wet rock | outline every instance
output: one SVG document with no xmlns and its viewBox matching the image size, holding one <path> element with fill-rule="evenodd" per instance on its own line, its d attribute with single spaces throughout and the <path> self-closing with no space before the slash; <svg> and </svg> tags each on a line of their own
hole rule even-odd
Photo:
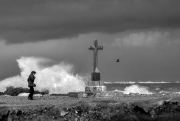
<svg viewBox="0 0 180 121">
<path fill-rule="evenodd" d="M 0 121 L 6 121 L 7 120 L 10 113 L 10 109 L 8 107 L 2 106 L 0 108 Z"/>
<path fill-rule="evenodd" d="M 133 109 L 133 112 L 137 118 L 141 121 L 156 121 L 156 120 L 160 121 L 167 120 L 167 119 L 173 121 L 177 121 L 178 118 L 180 118 L 180 105 L 178 101 L 174 101 L 169 99 L 170 100 L 161 100 L 154 103 L 144 104 L 141 102 L 143 104 L 136 104 Z"/>
<path fill-rule="evenodd" d="M 60 116 L 64 116 L 68 114 L 69 113 L 63 110 L 60 111 Z"/>
</svg>

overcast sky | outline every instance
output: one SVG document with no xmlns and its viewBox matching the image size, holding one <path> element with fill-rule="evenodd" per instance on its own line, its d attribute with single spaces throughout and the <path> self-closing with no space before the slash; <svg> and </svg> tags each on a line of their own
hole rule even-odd
<svg viewBox="0 0 180 121">
<path fill-rule="evenodd" d="M 92 51 L 88 50 L 89 46 L 93 45 L 93 40 L 98 40 L 99 44 L 103 46 L 103 50 L 99 51 L 99 69 L 101 73 L 101 77 L 103 81 L 180 81 L 180 1 L 178 0 L 97 0 L 35 0 L 31 0 L 27 1 L 23 0 L 1 0 L 0 3 L 0 80 L 20 74 L 20 70 L 16 60 L 23 56 L 28 57 L 30 56 L 47 58 L 52 60 L 52 64 L 56 64 L 64 61 L 74 65 L 75 69 L 73 70 L 78 74 L 84 74 L 91 73 L 93 64 L 93 55 Z M 120 59 L 120 63 L 116 63 L 116 59 Z"/>
</svg>

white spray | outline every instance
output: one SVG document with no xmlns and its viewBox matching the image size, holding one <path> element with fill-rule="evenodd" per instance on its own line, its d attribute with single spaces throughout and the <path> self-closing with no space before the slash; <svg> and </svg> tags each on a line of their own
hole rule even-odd
<svg viewBox="0 0 180 121">
<path fill-rule="evenodd" d="M 21 57 L 21 58 L 17 60 L 19 67 L 21 70 L 21 74 L 17 76 L 11 77 L 4 80 L 0 81 L 0 91 L 5 91 L 7 86 L 22 87 L 26 87 L 27 89 L 27 79 L 32 70 L 36 71 L 37 72 L 35 76 L 36 77 L 35 82 L 36 85 L 35 90 L 39 90 L 40 91 L 45 90 L 49 90 L 50 93 L 67 93 L 73 91 L 84 91 L 85 89 L 85 84 L 84 79 L 88 79 L 87 78 L 77 75 L 78 74 L 75 75 L 72 73 L 73 69 L 73 65 L 62 62 L 60 64 L 51 66 L 52 67 L 43 67 L 41 63 L 44 63 L 50 60 L 42 58 L 26 57 Z"/>
<path fill-rule="evenodd" d="M 130 86 L 125 88 L 123 92 L 124 92 L 124 94 L 136 93 L 141 94 L 151 94 L 153 93 L 149 92 L 147 88 L 142 86 L 136 85 L 132 85 Z"/>
</svg>

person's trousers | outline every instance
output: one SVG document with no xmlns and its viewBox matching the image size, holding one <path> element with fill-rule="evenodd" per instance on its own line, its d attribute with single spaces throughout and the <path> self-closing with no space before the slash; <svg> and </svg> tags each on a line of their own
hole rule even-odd
<svg viewBox="0 0 180 121">
<path fill-rule="evenodd" d="M 30 93 L 28 97 L 28 99 L 33 99 L 34 89 L 33 87 L 29 87 L 30 89 Z"/>
</svg>

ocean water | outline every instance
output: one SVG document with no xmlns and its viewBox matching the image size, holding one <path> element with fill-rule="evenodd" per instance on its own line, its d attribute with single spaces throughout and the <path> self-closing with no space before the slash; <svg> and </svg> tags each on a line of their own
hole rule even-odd
<svg viewBox="0 0 180 121">
<path fill-rule="evenodd" d="M 109 91 L 118 91 L 122 92 L 126 94 L 132 93 L 147 94 L 168 93 L 179 93 L 180 95 L 180 82 L 104 82 L 104 86 L 106 86 L 106 90 Z"/>
</svg>

